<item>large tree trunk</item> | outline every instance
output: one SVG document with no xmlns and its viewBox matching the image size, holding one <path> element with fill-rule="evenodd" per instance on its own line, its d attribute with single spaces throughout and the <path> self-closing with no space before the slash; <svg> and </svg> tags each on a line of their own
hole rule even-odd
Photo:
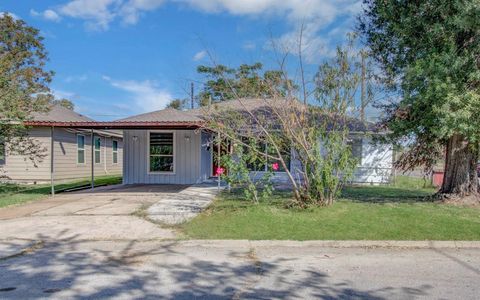
<svg viewBox="0 0 480 300">
<path fill-rule="evenodd" d="M 478 158 L 478 147 L 470 144 L 460 135 L 454 135 L 449 140 L 447 144 L 446 151 L 445 172 L 443 184 L 440 192 L 443 194 L 450 194 L 454 196 L 463 197 L 470 195 L 475 195 L 478 193 L 479 189 L 478 179 L 476 167 Z"/>
</svg>

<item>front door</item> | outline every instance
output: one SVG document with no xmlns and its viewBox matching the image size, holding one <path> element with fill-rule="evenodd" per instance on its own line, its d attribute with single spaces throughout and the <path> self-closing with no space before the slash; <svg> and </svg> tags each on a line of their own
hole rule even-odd
<svg viewBox="0 0 480 300">
<path fill-rule="evenodd" d="M 218 143 L 214 143 L 213 147 L 212 148 L 212 176 L 217 177 L 220 170 L 223 170 L 223 173 L 226 173 L 226 167 L 221 165 L 219 157 L 219 147 Z M 224 156 L 225 155 L 229 155 L 229 149 L 230 147 L 223 141 L 220 146 L 220 158 Z"/>
</svg>

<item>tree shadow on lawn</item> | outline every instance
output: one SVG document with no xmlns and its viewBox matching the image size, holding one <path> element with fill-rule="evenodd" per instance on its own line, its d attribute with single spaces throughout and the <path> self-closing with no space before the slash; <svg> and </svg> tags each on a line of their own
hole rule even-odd
<svg viewBox="0 0 480 300">
<path fill-rule="evenodd" d="M 432 189 L 409 189 L 386 186 L 348 186 L 343 189 L 341 195 L 342 200 L 357 202 L 378 203 L 403 203 L 426 202 L 434 202 L 431 198 L 435 191 Z"/>
<path fill-rule="evenodd" d="M 340 281 L 333 279 L 326 273 L 312 265 L 297 267 L 291 261 L 299 258 L 278 258 L 265 261 L 252 258 L 248 249 L 224 250 L 221 255 L 210 254 L 204 255 L 194 247 L 188 248 L 178 246 L 176 242 L 158 242 L 146 247 L 139 242 L 129 241 L 108 246 L 108 242 L 76 242 L 74 238 L 58 240 L 39 235 L 38 239 L 48 239 L 43 248 L 27 254 L 0 261 L 0 298 L 5 299 L 34 298 L 51 296 L 74 299 L 117 298 L 152 299 L 164 298 L 171 299 L 262 299 L 281 298 L 298 299 L 311 298 L 334 299 L 377 299 L 425 297 L 433 287 L 428 285 L 401 287 L 388 286 L 372 289 L 362 289 L 354 288 L 349 280 Z"/>
</svg>

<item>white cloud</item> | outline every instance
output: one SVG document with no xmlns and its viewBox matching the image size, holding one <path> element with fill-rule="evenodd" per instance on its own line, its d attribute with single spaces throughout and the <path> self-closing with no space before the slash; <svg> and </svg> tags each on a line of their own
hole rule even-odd
<svg viewBox="0 0 480 300">
<path fill-rule="evenodd" d="M 164 2 L 164 0 L 129 0 L 122 5 L 119 10 L 119 14 L 122 18 L 124 23 L 129 24 L 136 24 L 138 21 L 142 12 L 151 11 L 156 9 L 160 7 Z"/>
<path fill-rule="evenodd" d="M 82 82 L 88 79 L 88 76 L 84 74 L 83 75 L 73 76 L 69 76 L 65 77 L 64 81 L 68 83 L 77 82 Z"/>
<path fill-rule="evenodd" d="M 110 22 L 115 18 L 115 9 L 121 2 L 121 0 L 74 0 L 58 8 L 57 12 L 62 15 L 74 18 L 82 19 L 86 21 L 86 28 L 93 30 L 107 30 Z"/>
<path fill-rule="evenodd" d="M 85 20 L 91 24 L 98 26 L 102 29 L 107 29 L 110 22 L 117 18 L 122 19 L 124 23 L 131 24 L 135 24 L 139 19 L 142 13 L 155 10 L 167 2 L 172 2 L 205 12 L 213 14 L 220 13 L 227 13 L 235 15 L 276 15 L 282 17 L 286 17 L 289 22 L 298 23 L 299 21 L 314 22 L 318 24 L 328 24 L 339 15 L 344 14 L 351 14 L 359 11 L 361 0 L 200 0 L 88 0 L 70 0 L 70 2 L 60 6 L 56 9 L 56 13 L 62 15 Z"/>
<path fill-rule="evenodd" d="M 55 99 L 67 99 L 71 100 L 72 98 L 76 97 L 76 94 L 72 92 L 63 90 L 55 89 L 51 89 L 51 93 L 52 93 Z"/>
<path fill-rule="evenodd" d="M 61 20 L 61 17 L 54 11 L 50 9 L 48 9 L 42 12 L 37 12 L 36 10 L 32 9 L 30 11 L 30 15 L 34 17 L 39 17 L 49 21 L 58 22 Z"/>
<path fill-rule="evenodd" d="M 290 28 L 286 33 L 276 40 L 276 42 L 285 43 L 284 48 L 289 48 L 293 45 L 298 45 L 298 36 L 300 25 L 304 24 L 305 28 L 303 40 L 304 44 L 305 57 L 308 62 L 315 62 L 319 56 L 331 55 L 334 39 L 333 35 L 321 38 L 320 33 L 327 28 L 331 31 L 336 31 L 336 28 L 328 28 L 340 17 L 345 17 L 349 20 L 348 24 L 352 24 L 353 16 L 361 10 L 361 0 L 71 0 L 65 4 L 43 12 L 44 17 L 53 20 L 62 16 L 76 18 L 84 20 L 87 28 L 93 30 L 107 30 L 111 22 L 115 20 L 120 20 L 125 24 L 136 24 L 144 13 L 158 9 L 167 2 L 171 2 L 209 14 L 226 14 L 257 17 L 275 17 L 280 18 L 288 24 Z M 255 44 L 246 44 L 243 49 L 253 49 Z M 346 26 L 344 21 L 340 26 Z M 196 54 L 201 56 L 200 52 Z"/>
<path fill-rule="evenodd" d="M 242 47 L 243 49 L 248 50 L 254 50 L 256 48 L 256 44 L 254 42 L 248 41 L 244 43 Z"/>
<path fill-rule="evenodd" d="M 207 51 L 203 50 L 198 52 L 193 56 L 193 61 L 199 61 L 206 57 L 207 53 Z"/>
<path fill-rule="evenodd" d="M 125 80 L 116 80 L 104 75 L 102 77 L 105 81 L 109 82 L 111 86 L 127 92 L 131 95 L 133 101 L 136 107 L 136 111 L 143 112 L 152 111 L 162 109 L 174 98 L 167 90 L 161 88 L 153 81 L 147 80 L 143 81 Z"/>
</svg>

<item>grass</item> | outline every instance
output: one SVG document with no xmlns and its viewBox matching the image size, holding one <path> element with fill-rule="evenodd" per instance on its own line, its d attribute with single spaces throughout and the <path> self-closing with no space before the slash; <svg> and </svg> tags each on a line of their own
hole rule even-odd
<svg viewBox="0 0 480 300">
<path fill-rule="evenodd" d="M 207 210 L 191 221 L 180 227 L 188 237 L 198 239 L 239 239 L 262 240 L 266 239 L 287 240 L 480 240 L 480 208 L 453 206 L 426 201 L 425 197 L 436 191 L 430 186 L 425 186 L 417 180 L 399 178 L 396 185 L 384 186 L 367 186 L 349 187 L 345 189 L 340 200 L 330 207 L 317 207 L 304 210 L 286 209 L 284 204 L 291 196 L 285 193 L 277 193 L 269 201 L 255 205 L 236 194 L 222 194 Z"/>
<path fill-rule="evenodd" d="M 35 185 L 15 184 L 3 183 L 0 186 L 0 208 L 12 205 L 17 205 L 45 198 L 51 193 L 51 187 L 49 184 Z M 86 179 L 82 180 L 78 180 L 55 185 L 55 189 L 56 193 L 69 189 L 86 185 L 90 183 L 90 181 Z M 109 185 L 121 183 L 123 177 L 119 176 L 100 176 L 95 178 L 95 185 Z"/>
</svg>

